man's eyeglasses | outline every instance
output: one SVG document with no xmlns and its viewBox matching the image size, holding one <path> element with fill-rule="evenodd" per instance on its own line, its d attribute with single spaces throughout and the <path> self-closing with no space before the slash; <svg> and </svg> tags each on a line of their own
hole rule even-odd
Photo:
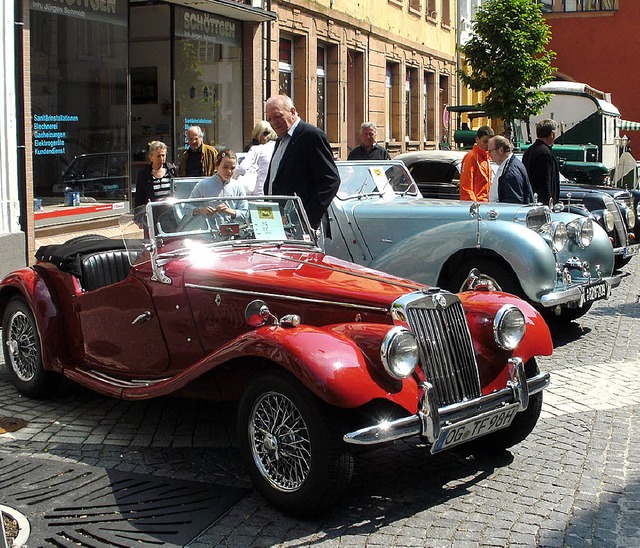
<svg viewBox="0 0 640 548">
<path fill-rule="evenodd" d="M 486 151 L 490 152 L 498 150 L 498 148 L 492 148 L 494 149 L 489 149 Z"/>
</svg>

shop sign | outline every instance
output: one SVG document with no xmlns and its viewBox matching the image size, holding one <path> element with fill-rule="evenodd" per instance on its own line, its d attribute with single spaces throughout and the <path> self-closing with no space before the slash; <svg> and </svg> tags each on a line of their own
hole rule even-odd
<svg viewBox="0 0 640 548">
<path fill-rule="evenodd" d="M 30 5 L 31 9 L 37 11 L 74 18 L 123 25 L 127 25 L 127 20 L 128 0 L 31 0 Z"/>
<path fill-rule="evenodd" d="M 240 22 L 213 14 L 185 8 L 181 7 L 176 7 L 176 35 L 182 37 L 191 39 L 240 47 L 240 42 L 241 26 Z"/>
</svg>

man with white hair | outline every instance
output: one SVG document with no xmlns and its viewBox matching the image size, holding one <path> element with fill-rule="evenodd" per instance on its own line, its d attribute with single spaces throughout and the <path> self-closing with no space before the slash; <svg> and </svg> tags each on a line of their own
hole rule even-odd
<svg viewBox="0 0 640 548">
<path fill-rule="evenodd" d="M 208 177 L 214 175 L 217 152 L 214 147 L 203 142 L 203 134 L 202 129 L 198 126 L 190 126 L 187 132 L 188 145 L 182 154 L 180 159 L 179 172 L 179 177 Z"/>
<path fill-rule="evenodd" d="M 390 156 L 387 150 L 376 142 L 377 132 L 377 126 L 372 122 L 365 122 L 361 124 L 360 130 L 361 144 L 353 148 L 348 155 L 348 160 L 389 160 Z"/>
<path fill-rule="evenodd" d="M 266 106 L 266 118 L 278 136 L 265 183 L 264 190 L 265 195 L 298 195 L 301 199 L 312 228 L 318 228 L 326 212 L 340 185 L 340 178 L 328 138 L 322 130 L 301 120 L 291 98 L 285 95 L 276 95 L 268 99 Z"/>
</svg>

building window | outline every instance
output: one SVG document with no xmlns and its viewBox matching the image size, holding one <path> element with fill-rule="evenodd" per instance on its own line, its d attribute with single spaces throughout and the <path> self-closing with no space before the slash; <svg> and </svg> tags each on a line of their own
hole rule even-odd
<svg viewBox="0 0 640 548">
<path fill-rule="evenodd" d="M 563 0 L 563 11 L 566 12 L 593 11 L 613 11 L 618 9 L 617 4 L 619 0 Z M 552 2 L 544 2 L 548 4 Z M 543 8 L 543 11 L 548 11 Z"/>
<path fill-rule="evenodd" d="M 416 13 L 420 14 L 422 8 L 421 4 L 421 0 L 409 0 L 409 10 Z"/>
<path fill-rule="evenodd" d="M 426 14 L 427 18 L 434 20 L 436 19 L 437 13 L 436 0 L 426 0 Z"/>
<path fill-rule="evenodd" d="M 404 130 L 401 116 L 402 96 L 404 79 L 401 73 L 399 63 L 387 63 L 386 72 L 386 88 L 385 97 L 386 101 L 385 124 L 388 128 L 387 141 L 399 141 Z"/>
<path fill-rule="evenodd" d="M 326 48 L 320 45 L 317 49 L 317 67 L 316 71 L 317 81 L 317 115 L 316 126 L 326 132 L 327 130 L 326 115 L 327 107 L 327 69 Z"/>
<path fill-rule="evenodd" d="M 451 24 L 450 0 L 442 0 L 441 17 L 441 23 L 444 25 L 450 26 Z"/>
<path fill-rule="evenodd" d="M 423 93 L 424 117 L 423 121 L 424 127 L 424 141 L 435 141 L 435 126 L 434 122 L 436 118 L 434 113 L 435 105 L 435 74 L 432 72 L 424 72 Z"/>
<path fill-rule="evenodd" d="M 541 11 L 544 13 L 552 13 L 553 11 L 553 0 L 536 0 L 536 3 L 541 5 Z"/>
<path fill-rule="evenodd" d="M 411 117 L 412 113 L 412 104 L 411 81 L 411 74 L 410 70 L 407 70 L 405 80 L 405 138 L 407 141 L 411 139 L 411 129 L 412 121 Z"/>
<path fill-rule="evenodd" d="M 293 73 L 294 69 L 293 60 L 293 41 L 290 39 L 282 37 L 279 41 L 279 61 L 278 65 L 279 75 L 279 93 L 287 95 L 293 98 Z"/>
</svg>

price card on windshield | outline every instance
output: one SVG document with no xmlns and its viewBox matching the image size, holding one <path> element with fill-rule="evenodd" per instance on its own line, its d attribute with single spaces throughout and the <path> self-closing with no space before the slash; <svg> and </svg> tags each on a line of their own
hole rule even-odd
<svg viewBox="0 0 640 548">
<path fill-rule="evenodd" d="M 252 226 L 255 234 L 255 238 L 261 240 L 286 240 L 287 238 L 284 229 L 279 206 L 277 203 L 269 202 L 250 202 L 249 209 Z"/>
<path fill-rule="evenodd" d="M 378 190 L 387 200 L 395 198 L 395 192 L 387 177 L 387 174 L 384 167 L 374 166 L 376 167 L 370 167 L 369 170 L 371 176 Z"/>
</svg>

